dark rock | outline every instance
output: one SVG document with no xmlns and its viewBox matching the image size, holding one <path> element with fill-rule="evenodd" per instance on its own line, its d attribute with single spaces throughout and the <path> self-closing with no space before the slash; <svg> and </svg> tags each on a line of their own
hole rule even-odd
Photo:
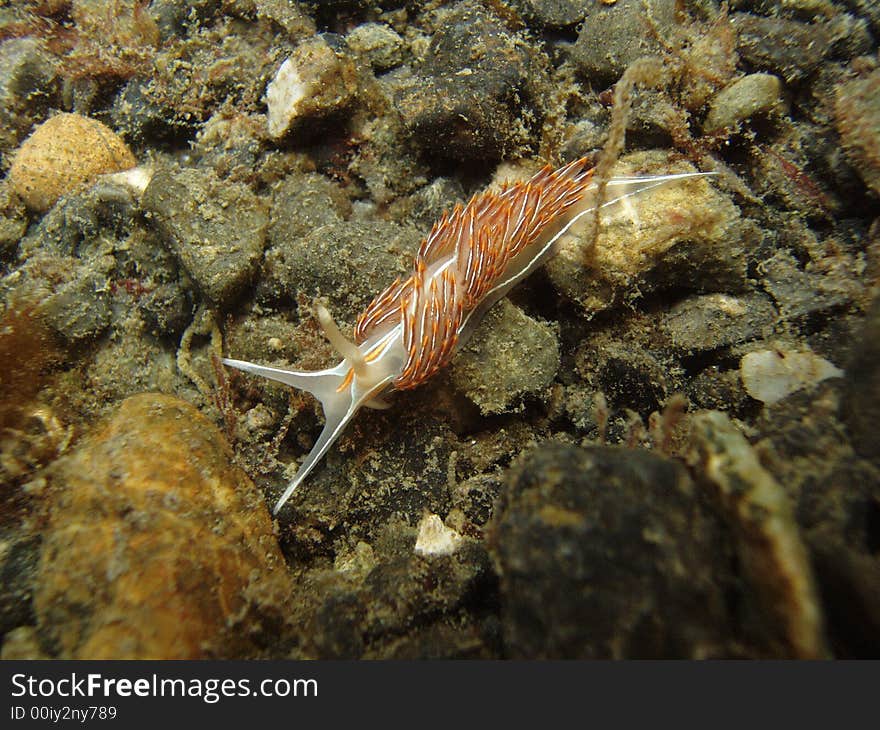
<svg viewBox="0 0 880 730">
<path fill-rule="evenodd" d="M 585 3 L 586 15 L 576 43 L 572 50 L 572 58 L 583 73 L 601 83 L 610 83 L 616 80 L 631 63 L 640 57 L 659 54 L 663 49 L 650 30 L 652 24 L 660 36 L 668 36 L 675 25 L 675 10 L 676 4 L 674 0 L 654 0 L 650 1 L 651 21 L 646 17 L 644 3 L 640 0 L 620 0 L 612 5 L 605 5 L 598 3 Z"/>
<path fill-rule="evenodd" d="M 880 306 L 875 306 L 863 331 L 857 336 L 859 351 L 848 365 L 846 379 L 827 381 L 814 390 L 798 392 L 762 413 L 755 439 L 764 445 L 767 465 L 796 502 L 796 518 L 808 550 L 822 600 L 828 637 L 837 658 L 875 658 L 880 652 L 880 510 L 880 453 L 877 449 L 876 420 L 880 415 L 880 378 L 876 364 L 879 351 L 877 340 Z M 854 445 L 867 459 L 852 454 Z M 842 390 L 842 408 L 838 410 Z"/>
<path fill-rule="evenodd" d="M 407 136 L 430 158 L 465 161 L 494 160 L 524 152 L 533 142 L 534 126 L 543 106 L 542 91 L 546 81 L 546 57 L 522 36 L 510 33 L 501 21 L 489 13 L 478 3 L 468 0 L 452 10 L 433 37 L 426 57 L 414 77 L 402 82 L 395 95 L 395 105 L 399 110 Z"/>
<path fill-rule="evenodd" d="M 848 156 L 866 185 L 876 193 L 880 193 L 880 68 L 862 78 L 850 80 L 839 87 L 836 96 L 835 112 L 837 127 L 844 147 Z"/>
<path fill-rule="evenodd" d="M 713 294 L 688 298 L 668 311 L 663 318 L 662 327 L 676 350 L 687 352 L 710 350 L 762 336 L 763 329 L 772 326 L 776 318 L 776 311 L 768 297 L 758 293 L 739 297 L 722 294 Z"/>
<path fill-rule="evenodd" d="M 16 627 L 36 622 L 32 602 L 32 590 L 39 558 L 40 539 L 32 536 L 23 537 L 13 534 L 0 537 L 0 597 L 0 637 Z"/>
<path fill-rule="evenodd" d="M 845 369 L 846 373 L 843 407 L 844 418 L 857 451 L 880 467 L 880 437 L 877 432 L 880 427 L 880 298 L 877 298 L 869 311 L 860 334 L 856 339 L 856 343 L 849 363 Z"/>
<path fill-rule="evenodd" d="M 527 19 L 536 25 L 544 27 L 562 27 L 572 25 L 581 21 L 589 11 L 589 4 L 579 0 L 512 0 L 513 7 L 517 10 Z"/>
<path fill-rule="evenodd" d="M 269 232 L 269 248 L 290 248 L 301 244 L 301 240 L 322 226 L 339 223 L 350 215 L 351 205 L 343 192 L 323 175 L 313 173 L 301 175 L 290 175 L 274 189 Z"/>
<path fill-rule="evenodd" d="M 222 307 L 252 279 L 262 255 L 268 223 L 268 213 L 261 201 L 244 185 L 222 181 L 213 173 L 199 170 L 160 170 L 154 175 L 143 196 L 142 206 L 152 215 L 165 242 L 205 296 Z"/>
<path fill-rule="evenodd" d="M 730 576 L 725 561 L 721 527 L 712 513 L 702 506 L 682 466 L 647 452 L 603 447 L 584 449 L 550 443 L 534 452 L 509 476 L 493 538 L 493 548 L 501 579 L 502 625 L 506 652 L 514 658 L 601 658 L 692 657 L 723 652 L 728 630 L 724 591 Z"/>
<path fill-rule="evenodd" d="M 833 36 L 824 25 L 817 23 L 808 23 L 777 17 L 761 17 L 744 13 L 734 13 L 731 18 L 737 33 L 737 50 L 743 61 L 756 70 L 766 70 L 777 74 L 789 83 L 800 81 L 813 72 L 831 51 Z"/>
<path fill-rule="evenodd" d="M 394 224 L 380 221 L 370 222 L 345 221 L 311 229 L 303 238 L 283 236 L 275 229 L 276 238 L 266 253 L 264 267 L 257 288 L 258 301 L 269 303 L 296 301 L 298 293 L 308 297 L 325 296 L 330 298 L 330 312 L 340 321 L 352 322 L 381 289 L 391 283 L 396 276 L 407 275 L 420 237 L 417 231 Z"/>
<path fill-rule="evenodd" d="M 108 327 L 112 319 L 112 313 L 106 285 L 106 276 L 79 265 L 75 278 L 58 290 L 41 304 L 40 310 L 46 321 L 59 335 L 70 341 L 86 340 L 95 337 Z"/>
<path fill-rule="evenodd" d="M 159 103 L 146 92 L 146 83 L 137 77 L 129 81 L 117 96 L 111 110 L 111 117 L 114 127 L 128 140 L 137 144 L 145 144 L 149 142 L 180 142 L 194 136 L 198 120 L 182 118 L 166 106 Z"/>
<path fill-rule="evenodd" d="M 370 541 L 391 520 L 405 519 L 408 524 L 417 524 L 425 510 L 437 514 L 447 514 L 450 506 L 448 471 L 454 439 L 445 425 L 417 414 L 400 402 L 400 397 L 393 410 L 378 412 L 366 410 L 358 414 L 354 422 L 309 478 L 308 484 L 294 494 L 281 514 L 290 531 L 291 549 L 298 553 L 311 554 L 329 549 L 333 539 L 332 530 L 342 523 L 346 524 L 348 538 Z"/>
<path fill-rule="evenodd" d="M 818 312 L 826 311 L 850 301 L 854 293 L 853 283 L 838 279 L 831 275 L 824 275 L 803 270 L 798 265 L 794 257 L 786 251 L 779 251 L 769 259 L 761 263 L 762 284 L 774 299 L 781 315 L 786 318 L 795 318 Z"/>
<path fill-rule="evenodd" d="M 17 145 L 35 122 L 39 121 L 57 98 L 60 85 L 57 80 L 58 65 L 56 60 L 47 52 L 39 40 L 33 37 L 11 38 L 0 44 L 0 152 L 4 153 Z"/>
</svg>

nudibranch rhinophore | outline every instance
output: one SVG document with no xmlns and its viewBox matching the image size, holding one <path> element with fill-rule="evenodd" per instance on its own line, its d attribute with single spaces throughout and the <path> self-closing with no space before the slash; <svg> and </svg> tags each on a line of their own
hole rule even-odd
<svg viewBox="0 0 880 730">
<path fill-rule="evenodd" d="M 344 359 L 334 368 L 312 372 L 292 371 L 226 358 L 224 364 L 310 392 L 322 403 L 325 420 L 324 429 L 272 511 L 277 513 L 361 407 L 388 408 L 382 397 L 386 392 L 416 387 L 448 363 L 491 305 L 537 268 L 552 254 L 555 245 L 577 222 L 596 210 L 594 179 L 585 157 L 554 170 L 547 165 L 527 181 L 504 185 L 500 190 L 480 193 L 442 216 L 418 248 L 410 278 L 396 280 L 378 295 L 359 317 L 354 330 L 354 343 L 344 337 L 326 309 L 319 306 L 316 314 L 328 340 Z M 664 183 L 712 173 L 691 172 L 685 173 L 608 179 L 605 198 L 599 207 L 604 209 Z"/>
</svg>

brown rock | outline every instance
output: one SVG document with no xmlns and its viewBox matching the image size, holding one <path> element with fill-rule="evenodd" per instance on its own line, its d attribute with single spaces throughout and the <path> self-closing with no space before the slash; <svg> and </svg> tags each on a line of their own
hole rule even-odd
<svg viewBox="0 0 880 730">
<path fill-rule="evenodd" d="M 126 170 L 136 165 L 136 160 L 121 138 L 105 125 L 95 120 L 76 114 L 65 113 L 54 116 L 39 126 L 16 152 L 9 174 L 14 190 L 31 210 L 43 212 L 52 207 L 59 197 L 94 180 L 101 174 Z"/>
<path fill-rule="evenodd" d="M 190 405 L 172 396 L 145 393 L 125 400 L 115 415 L 55 468 L 49 525 L 44 540 L 34 603 L 42 636 L 66 659 L 180 659 L 254 656 L 263 640 L 274 641 L 288 594 L 288 576 L 262 496 L 243 472 L 232 464 L 229 447 L 216 427 Z"/>
</svg>

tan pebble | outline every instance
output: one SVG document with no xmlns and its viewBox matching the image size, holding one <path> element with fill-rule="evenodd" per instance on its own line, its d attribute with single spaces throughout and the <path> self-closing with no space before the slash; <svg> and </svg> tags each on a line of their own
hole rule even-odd
<svg viewBox="0 0 880 730">
<path fill-rule="evenodd" d="M 9 175 L 14 190 L 30 209 L 37 212 L 45 212 L 63 195 L 93 181 L 101 174 L 117 172 L 134 167 L 136 163 L 134 156 L 119 136 L 108 127 L 100 122 L 77 114 L 64 113 L 55 116 L 40 125 L 20 147 L 14 156 Z"/>
<path fill-rule="evenodd" d="M 244 473 L 232 463 L 230 449 L 218 429 L 192 406 L 172 396 L 144 393 L 124 400 L 117 413 L 56 467 L 53 477 L 49 525 L 45 533 L 34 600 L 40 634 L 66 659 L 175 659 L 255 657 L 257 644 L 271 643 L 284 620 L 291 582 L 262 496 Z"/>
</svg>

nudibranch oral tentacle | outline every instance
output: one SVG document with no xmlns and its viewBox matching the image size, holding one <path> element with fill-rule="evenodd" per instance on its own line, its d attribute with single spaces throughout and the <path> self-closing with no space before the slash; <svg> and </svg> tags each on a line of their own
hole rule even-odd
<svg viewBox="0 0 880 730">
<path fill-rule="evenodd" d="M 224 358 L 226 365 L 310 392 L 321 402 L 325 419 L 324 429 L 273 509 L 276 515 L 361 407 L 386 408 L 383 393 L 416 387 L 449 363 L 491 305 L 551 256 L 555 245 L 582 218 L 597 208 L 588 195 L 596 188 L 586 159 L 579 159 L 556 170 L 546 166 L 527 181 L 505 185 L 499 190 L 477 194 L 464 206 L 459 204 L 436 223 L 417 251 L 411 277 L 396 280 L 375 298 L 357 320 L 353 342 L 344 337 L 326 309 L 318 306 L 316 314 L 327 338 L 343 358 L 336 367 L 314 372 L 292 371 Z M 667 182 L 712 174 L 696 172 L 609 179 L 601 208 L 607 208 Z"/>
</svg>

